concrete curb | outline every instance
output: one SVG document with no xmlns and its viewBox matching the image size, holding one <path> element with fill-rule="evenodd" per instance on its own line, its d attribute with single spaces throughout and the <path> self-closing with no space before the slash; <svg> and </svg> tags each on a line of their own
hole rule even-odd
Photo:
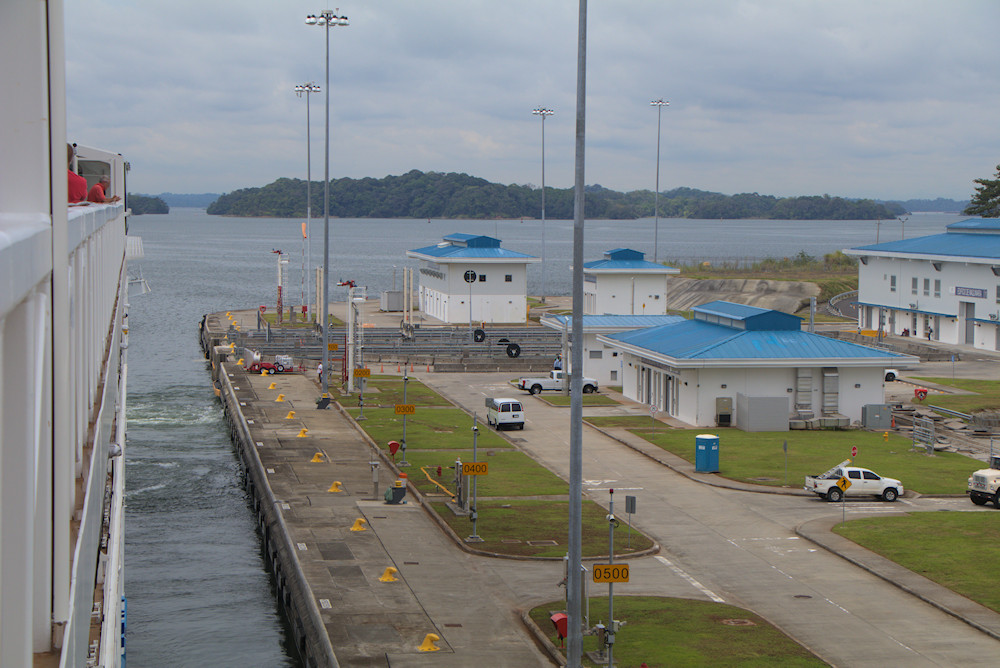
<svg viewBox="0 0 1000 668">
<path fill-rule="evenodd" d="M 833 532 L 832 528 L 840 521 L 836 518 L 821 518 L 807 522 L 795 528 L 796 534 L 833 554 L 895 586 L 909 594 L 995 639 L 1000 640 L 1000 614 L 894 562 L 863 547 Z"/>
</svg>

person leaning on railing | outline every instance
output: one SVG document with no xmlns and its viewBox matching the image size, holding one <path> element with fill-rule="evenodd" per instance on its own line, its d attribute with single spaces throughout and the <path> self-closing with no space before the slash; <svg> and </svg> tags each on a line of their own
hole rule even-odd
<svg viewBox="0 0 1000 668">
<path fill-rule="evenodd" d="M 116 195 L 112 197 L 107 197 L 106 192 L 110 184 L 110 177 L 105 175 L 100 177 L 99 181 L 90 189 L 87 195 L 87 201 L 95 203 L 110 203 L 119 201 L 120 197 Z"/>
<path fill-rule="evenodd" d="M 67 144 L 68 160 L 68 204 L 75 204 L 85 203 L 88 194 L 87 183 L 85 178 L 72 171 L 71 167 L 74 154 L 74 149 L 71 144 Z"/>
</svg>

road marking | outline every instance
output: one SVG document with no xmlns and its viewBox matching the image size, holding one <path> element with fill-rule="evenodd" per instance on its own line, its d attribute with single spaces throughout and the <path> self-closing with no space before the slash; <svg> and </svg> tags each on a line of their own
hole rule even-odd
<svg viewBox="0 0 1000 668">
<path fill-rule="evenodd" d="M 680 577 L 688 582 L 702 593 L 713 601 L 719 603 L 725 603 L 725 600 L 717 595 L 713 592 L 705 587 L 691 576 L 663 556 L 657 555 L 655 559 L 666 565 Z"/>
</svg>

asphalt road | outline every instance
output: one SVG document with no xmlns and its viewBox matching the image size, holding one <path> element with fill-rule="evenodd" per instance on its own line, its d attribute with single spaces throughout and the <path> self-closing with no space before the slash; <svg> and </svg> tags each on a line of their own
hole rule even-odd
<svg viewBox="0 0 1000 668">
<path fill-rule="evenodd" d="M 725 489 L 697 482 L 655 463 L 642 454 L 590 428 L 584 428 L 584 488 L 589 497 L 606 507 L 611 487 L 621 494 L 615 509 L 621 514 L 625 494 L 637 496 L 637 510 L 632 523 L 662 545 L 660 554 L 633 561 L 631 582 L 615 586 L 616 595 L 654 594 L 722 601 L 751 609 L 779 627 L 829 663 L 842 666 L 883 666 L 889 664 L 916 666 L 987 665 L 1000 649 L 999 642 L 797 535 L 795 528 L 811 520 L 841 514 L 842 508 L 811 497 L 763 494 Z M 507 432 L 513 441 L 553 471 L 568 479 L 569 409 L 551 407 L 537 398 L 523 395 L 527 419 L 524 431 Z M 482 411 L 482 397 L 516 395 L 503 374 L 428 374 L 420 379 L 471 411 Z M 561 590 L 544 585 L 552 571 L 551 566 L 520 563 L 496 563 L 490 567 L 522 608 L 561 596 Z M 846 507 L 847 515 L 932 510 L 984 512 L 963 498 L 953 499 L 903 499 L 896 504 L 852 500 Z M 612 410 L 640 413 L 644 407 L 635 405 Z M 591 623 L 607 612 L 592 611 Z M 591 595 L 604 593 L 594 584 Z"/>
</svg>

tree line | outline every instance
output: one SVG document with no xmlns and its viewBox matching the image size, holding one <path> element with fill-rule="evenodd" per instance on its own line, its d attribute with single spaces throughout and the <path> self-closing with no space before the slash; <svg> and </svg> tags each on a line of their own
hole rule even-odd
<svg viewBox="0 0 1000 668">
<path fill-rule="evenodd" d="M 381 178 L 337 179 L 330 182 L 330 215 L 343 218 L 406 218 L 493 219 L 541 218 L 541 189 L 531 185 L 502 185 L 461 173 L 423 172 L 414 170 L 402 175 Z M 659 216 L 669 218 L 734 219 L 748 218 L 814 220 L 848 220 L 893 218 L 906 212 L 898 203 L 878 203 L 869 199 L 856 200 L 828 196 L 779 197 L 749 193 L 730 195 L 687 188 L 678 188 L 659 194 Z M 264 187 L 240 189 L 221 196 L 206 208 L 208 214 L 225 216 L 297 218 L 306 216 L 306 180 L 280 178 Z M 585 206 L 587 219 L 634 219 L 654 216 L 655 193 L 649 189 L 624 193 L 595 185 L 586 187 Z M 547 187 L 545 191 L 545 216 L 552 219 L 573 219 L 573 190 Z M 324 192 L 320 181 L 312 186 L 312 216 L 322 216 Z"/>
<path fill-rule="evenodd" d="M 135 194 L 127 194 L 127 205 L 131 210 L 132 215 L 153 214 L 165 214 L 169 213 L 169 207 L 165 201 L 161 198 Z"/>
</svg>

